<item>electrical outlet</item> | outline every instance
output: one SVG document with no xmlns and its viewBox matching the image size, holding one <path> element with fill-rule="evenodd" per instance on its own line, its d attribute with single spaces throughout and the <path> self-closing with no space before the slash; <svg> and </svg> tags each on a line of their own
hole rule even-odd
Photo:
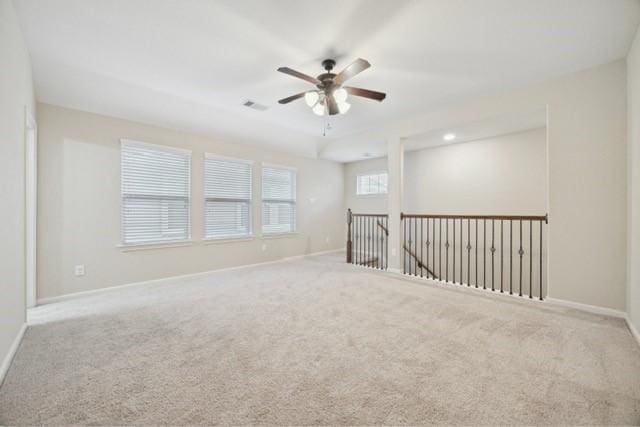
<svg viewBox="0 0 640 427">
<path fill-rule="evenodd" d="M 83 265 L 76 265 L 74 268 L 74 272 L 75 276 L 84 276 L 85 274 L 85 266 Z"/>
<path fill-rule="evenodd" d="M 262 246 L 262 251 L 266 251 L 267 249 L 267 245 L 263 243 Z"/>
</svg>

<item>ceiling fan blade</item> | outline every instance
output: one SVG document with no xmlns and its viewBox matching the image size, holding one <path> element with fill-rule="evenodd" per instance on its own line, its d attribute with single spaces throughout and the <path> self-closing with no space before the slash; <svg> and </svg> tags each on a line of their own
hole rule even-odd
<svg viewBox="0 0 640 427">
<path fill-rule="evenodd" d="M 386 94 L 381 92 L 374 91 L 366 89 L 351 87 L 346 87 L 345 85 L 344 89 L 351 95 L 362 97 L 375 100 L 381 102 L 386 98 Z"/>
<path fill-rule="evenodd" d="M 278 102 L 281 104 L 286 104 L 298 99 L 299 99 L 305 96 L 306 92 L 303 92 L 296 94 L 279 100 Z"/>
<path fill-rule="evenodd" d="M 353 62 L 339 73 L 333 80 L 336 85 L 340 85 L 349 79 L 353 77 L 371 66 L 369 62 L 361 58 L 359 58 Z"/>
<path fill-rule="evenodd" d="M 335 115 L 340 113 L 337 103 L 332 95 L 326 97 L 325 100 L 328 110 L 329 115 Z"/>
<path fill-rule="evenodd" d="M 320 80 L 311 76 L 302 73 L 287 67 L 281 67 L 276 70 L 278 71 L 309 82 L 315 85 L 317 85 L 321 84 Z"/>
</svg>

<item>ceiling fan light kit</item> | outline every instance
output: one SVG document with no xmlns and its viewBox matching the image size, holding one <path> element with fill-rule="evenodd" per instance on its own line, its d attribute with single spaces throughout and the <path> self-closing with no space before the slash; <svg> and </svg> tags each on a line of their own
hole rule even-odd
<svg viewBox="0 0 640 427">
<path fill-rule="evenodd" d="M 339 73 L 335 74 L 331 72 L 336 63 L 334 59 L 325 59 L 322 64 L 326 71 L 315 78 L 287 67 L 280 67 L 278 71 L 306 81 L 315 85 L 317 89 L 296 94 L 279 100 L 279 104 L 285 104 L 304 97 L 305 102 L 316 115 L 322 116 L 327 115 L 345 114 L 351 108 L 351 104 L 347 102 L 348 95 L 363 97 L 381 102 L 386 97 L 385 93 L 365 89 L 343 86 L 344 82 L 370 67 L 370 62 L 360 58 L 352 63 Z"/>
</svg>

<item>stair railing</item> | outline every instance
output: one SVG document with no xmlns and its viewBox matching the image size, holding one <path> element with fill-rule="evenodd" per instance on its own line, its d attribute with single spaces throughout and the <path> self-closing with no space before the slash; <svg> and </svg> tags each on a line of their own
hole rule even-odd
<svg viewBox="0 0 640 427">
<path fill-rule="evenodd" d="M 348 208 L 347 215 L 347 248 L 346 259 L 347 263 L 355 264 L 385 270 L 388 268 L 388 214 L 372 214 L 354 213 Z"/>
<path fill-rule="evenodd" d="M 410 275 L 424 277 L 445 282 L 513 294 L 542 300 L 546 294 L 546 249 L 544 245 L 545 226 L 548 222 L 548 216 L 486 215 L 446 215 L 406 214 L 402 213 L 401 218 L 403 249 L 403 273 Z"/>
</svg>

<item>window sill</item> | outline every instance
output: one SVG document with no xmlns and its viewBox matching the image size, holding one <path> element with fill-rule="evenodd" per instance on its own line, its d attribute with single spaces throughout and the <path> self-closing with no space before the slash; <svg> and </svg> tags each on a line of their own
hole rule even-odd
<svg viewBox="0 0 640 427">
<path fill-rule="evenodd" d="M 285 233 L 277 233 L 263 234 L 262 237 L 263 240 L 285 238 L 297 237 L 299 233 L 297 232 L 287 232 Z"/>
<path fill-rule="evenodd" d="M 255 236 L 251 235 L 247 235 L 249 236 L 235 237 L 213 238 L 206 238 L 202 239 L 202 244 L 206 245 L 217 244 L 233 243 L 240 242 L 245 242 L 254 240 Z"/>
<path fill-rule="evenodd" d="M 134 244 L 130 245 L 124 244 L 117 245 L 117 247 L 123 252 L 137 251 L 144 250 L 150 250 L 166 248 L 173 248 L 178 247 L 193 246 L 195 242 L 192 240 L 182 240 L 180 241 L 175 241 L 158 243 L 138 244 Z"/>
<path fill-rule="evenodd" d="M 388 197 L 388 193 L 380 193 L 378 194 L 356 194 L 356 197 L 359 198 L 377 198 Z"/>
</svg>

